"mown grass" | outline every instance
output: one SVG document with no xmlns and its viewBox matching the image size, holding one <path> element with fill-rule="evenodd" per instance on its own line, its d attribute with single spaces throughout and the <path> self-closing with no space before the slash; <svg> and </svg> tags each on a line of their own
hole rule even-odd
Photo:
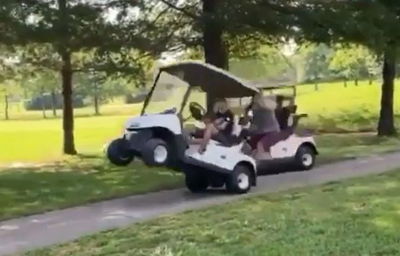
<svg viewBox="0 0 400 256">
<path fill-rule="evenodd" d="M 376 83 L 369 85 L 365 82 L 360 82 L 359 86 L 350 85 L 346 88 L 340 83 L 327 83 L 319 85 L 319 90 L 315 91 L 314 85 L 307 85 L 298 87 L 298 94 L 297 103 L 299 107 L 299 112 L 309 113 L 309 117 L 301 122 L 302 126 L 326 132 L 361 131 L 375 131 L 378 117 L 380 93 L 380 86 Z M 62 123 L 60 118 L 43 120 L 40 111 L 31 111 L 27 112 L 20 109 L 20 112 L 11 113 L 12 121 L 0 121 L 0 164 L 6 164 L 12 162 L 37 162 L 52 161 L 61 157 L 62 141 Z M 75 131 L 77 150 L 82 153 L 89 153 L 100 152 L 104 144 L 113 138 L 119 136 L 125 122 L 129 117 L 137 115 L 142 104 L 123 105 L 119 101 L 101 107 L 102 116 L 93 116 L 93 108 L 75 109 L 76 118 Z M 180 97 L 184 91 L 179 89 L 176 93 L 171 94 L 166 102 L 153 102 L 149 107 L 149 111 L 159 111 L 167 107 L 180 106 Z M 195 91 L 190 100 L 203 103 L 204 99 L 203 94 Z M 400 101 L 395 99 L 395 113 L 400 113 Z M 187 110 L 184 116 L 188 116 Z M 285 89 L 280 92 L 285 93 Z"/>
<path fill-rule="evenodd" d="M 68 159 L 50 166 L 23 168 L 0 169 L 0 219 L 4 219 L 39 212 L 73 206 L 89 202 L 105 199 L 168 189 L 182 186 L 182 174 L 170 171 L 163 168 L 150 168 L 145 166 L 140 162 L 135 162 L 127 167 L 117 167 L 110 164 L 104 158 L 94 155 L 86 155 Z"/>
<path fill-rule="evenodd" d="M 316 140 L 319 153 L 318 160 L 320 163 L 324 163 L 344 158 L 349 158 L 360 157 L 377 154 L 396 151 L 400 151 L 400 138 L 396 137 L 379 137 L 372 133 L 364 133 L 360 134 L 327 134 L 316 136 Z"/>
<path fill-rule="evenodd" d="M 183 177 L 180 173 L 172 172 L 163 168 L 150 168 L 137 161 L 126 167 L 118 167 L 111 165 L 101 154 L 72 157 L 49 166 L 40 166 L 28 168 L 6 168 L 0 169 L 0 219 L 8 218 L 76 205 L 109 198 L 138 194 L 183 186 Z M 339 160 L 344 158 L 368 155 L 375 153 L 397 150 L 400 146 L 400 139 L 382 139 L 369 135 L 350 135 L 322 135 L 317 137 L 318 147 L 320 154 L 318 158 L 318 164 Z"/>
<path fill-rule="evenodd" d="M 364 81 L 357 86 L 349 85 L 346 89 L 342 83 L 327 83 L 319 85 L 319 90 L 315 92 L 314 85 L 308 85 L 299 87 L 299 97 L 296 99 L 299 106 L 299 112 L 309 113 L 309 118 L 305 120 L 304 125 L 323 131 L 331 132 L 354 131 L 374 131 L 376 130 L 380 107 L 381 86 L 376 82 L 371 85 Z M 400 124 L 400 101 L 395 95 L 394 106 L 397 124 Z"/>
<path fill-rule="evenodd" d="M 52 120 L 9 121 L 0 124 L 0 163 L 6 164 L 13 162 L 50 162 L 61 158 L 62 154 L 62 125 L 61 120 L 54 119 Z M 98 117 L 79 117 L 75 119 L 75 136 L 76 146 L 80 152 L 89 153 L 100 153 L 103 145 L 110 140 L 118 136 L 122 133 L 124 123 L 129 116 L 100 116 Z"/>
<path fill-rule="evenodd" d="M 318 187 L 292 190 L 288 192 L 259 196 L 201 210 L 190 211 L 182 214 L 168 216 L 123 228 L 86 237 L 69 243 L 27 253 L 32 256 L 61 255 L 92 256 L 98 255 L 173 256 L 181 255 L 190 256 L 223 256 L 306 255 L 400 255 L 399 239 L 400 217 L 400 170 L 387 174 L 346 181 L 342 183 L 334 182 Z"/>
</svg>

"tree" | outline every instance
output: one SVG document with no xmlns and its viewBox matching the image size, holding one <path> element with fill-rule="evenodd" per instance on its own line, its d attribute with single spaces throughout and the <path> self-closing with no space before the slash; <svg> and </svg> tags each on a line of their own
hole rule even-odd
<svg viewBox="0 0 400 256">
<path fill-rule="evenodd" d="M 37 68 L 33 66 L 29 65 L 23 65 L 18 68 L 18 78 L 19 82 L 26 93 L 25 97 L 29 95 L 32 98 L 39 98 L 41 106 L 43 118 L 47 118 L 46 113 L 47 106 L 46 105 L 46 95 L 51 95 L 51 105 L 53 116 L 56 117 L 57 113 L 56 109 L 57 105 L 56 101 L 58 84 L 57 85 L 58 79 L 57 73 L 51 70 Z"/>
<path fill-rule="evenodd" d="M 363 78 L 370 77 L 370 72 L 374 71 L 370 69 L 373 64 L 374 58 L 370 51 L 365 47 L 361 45 L 348 45 L 344 46 L 339 44 L 336 48 L 335 53 L 330 63 L 330 68 L 336 72 L 341 76 L 347 80 L 354 79 L 356 85 L 358 85 L 358 79 Z"/>
<path fill-rule="evenodd" d="M 305 71 L 306 81 L 314 81 L 316 91 L 319 89 L 318 84 L 320 80 L 325 78 L 329 78 L 331 75 L 329 68 L 329 63 L 332 57 L 333 51 L 331 48 L 324 44 L 312 44 L 307 47 L 305 51 L 306 57 Z"/>
<path fill-rule="evenodd" d="M 378 125 L 378 135 L 383 136 L 389 136 L 397 134 L 394 124 L 394 113 L 393 109 L 394 87 L 396 60 L 398 53 L 399 43 L 398 41 L 399 35 L 398 27 L 400 23 L 400 3 L 396 1 L 388 1 L 384 0 L 372 1 L 366 1 L 358 0 L 345 2 L 336 0 L 328 3 L 325 1 L 316 1 L 312 4 L 302 5 L 303 11 L 300 27 L 308 27 L 304 25 L 312 23 L 316 24 L 317 29 L 313 31 L 309 29 L 304 33 L 310 40 L 329 41 L 346 41 L 364 45 L 370 49 L 378 56 L 383 56 L 383 70 L 382 74 L 383 80 L 381 98 L 381 107 Z"/>
<path fill-rule="evenodd" d="M 277 78 L 275 77 L 280 76 L 287 71 L 288 65 L 285 59 L 282 55 L 281 50 L 278 46 L 272 46 L 264 45 L 258 49 L 253 51 L 252 57 L 251 54 L 240 55 L 236 54 L 231 54 L 230 63 L 230 71 L 235 74 L 239 76 L 249 80 L 270 79 Z"/>
<path fill-rule="evenodd" d="M 294 38 L 299 42 L 306 41 L 331 44 L 344 43 L 349 43 L 361 44 L 372 50 L 377 56 L 384 55 L 381 107 L 378 129 L 378 135 L 391 135 L 396 134 L 393 115 L 393 95 L 396 59 L 399 46 L 399 37 L 400 5 L 399 1 L 388 1 L 384 0 L 370 1 L 357 0 L 351 1 L 333 0 L 328 2 L 323 0 L 283 1 L 256 0 L 252 1 L 244 1 L 248 6 L 239 10 L 247 20 L 247 24 L 253 28 L 263 33 L 270 34 L 274 26 L 281 29 L 276 29 Z M 280 22 L 269 24 L 267 20 L 272 16 L 266 13 L 273 11 L 281 11 Z"/>
<path fill-rule="evenodd" d="M 18 61 L 14 57 L 12 54 L 11 56 L 5 47 L 1 47 L 0 64 L 0 93 L 4 101 L 4 116 L 5 120 L 9 120 L 10 117 L 9 112 L 9 101 L 10 97 L 18 95 L 19 91 L 18 88 L 18 84 L 16 80 L 17 72 L 17 65 Z"/>
<path fill-rule="evenodd" d="M 60 74 L 63 99 L 63 126 L 64 136 L 63 151 L 67 154 L 76 154 L 74 139 L 74 126 L 72 101 L 73 85 L 73 73 L 91 68 L 109 73 L 127 72 L 134 73 L 142 68 L 135 65 L 136 61 L 129 53 L 134 49 L 141 55 L 156 54 L 164 50 L 171 35 L 159 29 L 157 17 L 152 20 L 148 20 L 147 15 L 149 11 L 144 4 L 134 1 L 110 1 L 51 0 L 38 2 L 27 0 L 9 0 L 0 2 L 0 9 L 5 11 L 1 19 L 2 35 L 0 43 L 25 46 L 29 45 L 25 60 L 36 66 L 53 68 Z M 83 52 L 93 53 L 90 58 L 80 58 Z M 115 17 L 110 17 L 111 13 L 115 13 Z M 80 63 L 76 67 L 74 63 Z M 42 54 L 44 50 L 47 54 Z"/>
</svg>

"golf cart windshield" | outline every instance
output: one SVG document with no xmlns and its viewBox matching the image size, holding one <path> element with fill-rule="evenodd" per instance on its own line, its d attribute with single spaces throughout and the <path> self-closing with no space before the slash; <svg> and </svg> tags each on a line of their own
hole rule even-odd
<svg viewBox="0 0 400 256">
<path fill-rule="evenodd" d="M 165 110 L 174 107 L 178 111 L 182 112 L 185 106 L 191 92 L 196 91 L 199 96 L 191 97 L 204 106 L 205 100 L 205 93 L 211 93 L 214 97 L 225 98 L 237 98 L 250 97 L 257 93 L 258 89 L 244 82 L 238 78 L 223 70 L 210 65 L 199 62 L 192 62 L 183 62 L 176 64 L 165 66 L 160 69 L 155 81 L 154 85 L 145 101 L 142 113 L 154 113 L 154 111 Z M 169 83 L 162 82 L 166 73 L 168 77 L 173 77 L 180 81 L 173 80 Z M 157 97 L 161 91 L 164 91 L 165 96 L 163 101 L 157 103 Z M 164 85 L 170 84 L 170 89 L 175 88 L 169 91 Z M 161 88 L 157 88 L 159 83 L 160 80 Z M 183 88 L 187 86 L 186 90 Z M 200 98 L 200 91 L 202 93 Z"/>
</svg>

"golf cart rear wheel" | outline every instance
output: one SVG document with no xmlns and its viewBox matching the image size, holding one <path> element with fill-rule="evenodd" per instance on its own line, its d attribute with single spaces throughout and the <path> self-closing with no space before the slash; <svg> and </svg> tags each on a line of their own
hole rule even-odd
<svg viewBox="0 0 400 256">
<path fill-rule="evenodd" d="M 186 187 L 193 193 L 198 193 L 206 191 L 209 185 L 209 181 L 207 176 L 201 168 L 194 167 L 190 166 L 187 166 L 185 172 L 185 179 Z"/>
<path fill-rule="evenodd" d="M 308 170 L 312 169 L 315 163 L 315 151 L 309 146 L 301 146 L 298 150 L 295 157 L 295 166 L 301 170 Z"/>
<path fill-rule="evenodd" d="M 144 146 L 142 150 L 142 158 L 146 165 L 153 166 L 164 166 L 168 164 L 169 163 L 170 151 L 167 143 L 162 139 L 157 138 L 153 138 L 149 140 L 148 140 Z"/>
<path fill-rule="evenodd" d="M 251 171 L 249 167 L 244 165 L 237 165 L 234 169 L 234 170 L 227 178 L 226 186 L 228 191 L 232 193 L 236 193 L 240 194 L 247 193 L 250 189 L 252 185 L 252 178 Z"/>
<path fill-rule="evenodd" d="M 112 164 L 119 166 L 125 166 L 129 164 L 133 159 L 134 157 L 132 153 L 126 148 L 128 148 L 127 141 L 121 138 L 120 138 L 113 141 L 108 145 L 107 150 L 107 157 Z"/>
</svg>

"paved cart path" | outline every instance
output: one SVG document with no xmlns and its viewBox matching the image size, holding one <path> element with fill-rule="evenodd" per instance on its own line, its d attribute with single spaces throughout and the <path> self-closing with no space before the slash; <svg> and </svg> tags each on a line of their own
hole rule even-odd
<svg viewBox="0 0 400 256">
<path fill-rule="evenodd" d="M 117 199 L 61 210 L 0 222 L 0 255 L 6 255 L 12 253 L 21 252 L 71 240 L 100 231 L 125 226 L 137 222 L 157 217 L 162 215 L 175 213 L 190 209 L 219 204 L 255 194 L 282 191 L 290 188 L 321 184 L 326 182 L 373 174 L 382 173 L 400 167 L 400 153 L 392 153 L 383 155 L 351 160 L 320 166 L 308 172 L 294 172 L 268 176 L 261 176 L 258 180 L 258 185 L 249 195 L 235 196 L 220 192 L 214 192 L 198 195 L 191 194 L 185 189 L 179 189 Z"/>
</svg>

